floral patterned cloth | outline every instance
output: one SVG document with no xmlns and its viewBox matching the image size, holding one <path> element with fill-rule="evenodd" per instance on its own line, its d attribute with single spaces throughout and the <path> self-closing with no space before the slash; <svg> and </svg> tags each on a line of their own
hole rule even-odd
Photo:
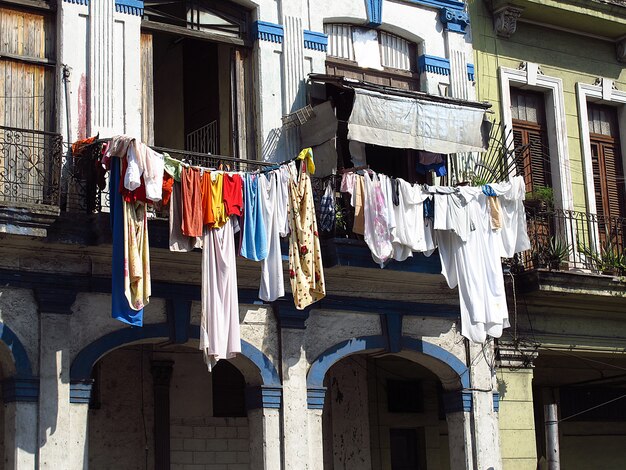
<svg viewBox="0 0 626 470">
<path fill-rule="evenodd" d="M 123 201 L 124 213 L 124 280 L 125 294 L 130 306 L 133 310 L 142 310 L 149 302 L 151 291 L 150 262 L 146 205 L 142 202 L 129 202 Z"/>
<path fill-rule="evenodd" d="M 321 255 L 311 182 L 308 174 L 303 173 L 298 177 L 296 165 L 289 165 L 290 172 L 289 189 L 289 223 L 290 227 L 289 246 L 289 268 L 291 286 L 296 308 L 301 310 L 325 297 L 325 286 Z"/>
</svg>

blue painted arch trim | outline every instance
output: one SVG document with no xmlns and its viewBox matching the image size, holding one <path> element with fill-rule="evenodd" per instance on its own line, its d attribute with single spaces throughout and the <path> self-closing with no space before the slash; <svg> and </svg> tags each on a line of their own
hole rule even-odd
<svg viewBox="0 0 626 470">
<path fill-rule="evenodd" d="M 26 351 L 22 343 L 15 333 L 4 323 L 0 321 L 0 339 L 9 349 L 13 359 L 16 371 L 16 376 L 22 378 L 32 378 L 32 368 L 30 360 Z"/>
<path fill-rule="evenodd" d="M 83 348 L 78 354 L 72 363 L 70 370 L 70 382 L 88 381 L 91 377 L 91 373 L 94 363 L 108 352 L 127 344 L 146 339 L 169 338 L 169 329 L 166 323 L 146 325 L 142 327 L 129 327 L 120 329 L 104 335 Z M 277 371 L 274 365 L 266 355 L 248 342 L 241 340 L 242 354 L 258 367 L 264 386 L 280 386 L 281 382 Z M 198 339 L 200 331 L 198 325 L 190 325 L 190 337 Z"/>
<path fill-rule="evenodd" d="M 312 364 L 307 377 L 307 388 L 312 389 L 322 389 L 325 375 L 331 366 L 346 356 L 369 350 L 386 349 L 388 343 L 383 335 L 376 335 L 349 339 L 333 346 L 324 351 Z M 448 365 L 458 376 L 462 388 L 469 388 L 469 376 L 467 367 L 455 356 L 441 347 L 419 339 L 403 336 L 401 340 L 402 350 L 415 351 L 434 358 Z"/>
</svg>

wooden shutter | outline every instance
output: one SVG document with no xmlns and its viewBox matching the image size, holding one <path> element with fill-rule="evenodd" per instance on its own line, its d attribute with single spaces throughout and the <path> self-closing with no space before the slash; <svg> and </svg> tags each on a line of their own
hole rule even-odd
<svg viewBox="0 0 626 470">
<path fill-rule="evenodd" d="M 514 123 L 513 129 L 514 145 L 516 149 L 523 149 L 522 155 L 516 155 L 516 165 L 519 174 L 524 176 L 527 191 L 531 191 L 535 188 L 542 187 L 551 187 L 552 183 L 551 179 L 550 160 L 547 148 L 547 136 L 546 131 L 538 126 L 531 126 L 526 123 Z"/>
<path fill-rule="evenodd" d="M 153 63 L 153 34 L 141 33 L 140 39 L 141 49 L 141 74 L 142 96 L 141 104 L 142 122 L 142 140 L 149 145 L 154 145 L 154 105 L 153 86 L 154 82 Z"/>
</svg>

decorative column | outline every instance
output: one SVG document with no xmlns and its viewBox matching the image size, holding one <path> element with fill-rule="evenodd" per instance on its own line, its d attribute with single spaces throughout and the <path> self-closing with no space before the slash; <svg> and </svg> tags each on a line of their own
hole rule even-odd
<svg viewBox="0 0 626 470">
<path fill-rule="evenodd" d="M 246 391 L 246 400 L 248 411 L 248 418 L 250 438 L 250 460 L 251 468 L 262 470 L 279 470 L 283 468 L 281 460 L 281 448 L 280 413 L 282 390 L 281 386 L 260 386 L 258 387 L 248 387 Z"/>
<path fill-rule="evenodd" d="M 533 362 L 536 358 L 537 354 L 534 348 L 522 345 L 516 345 L 500 340 L 498 344 L 498 359 L 499 365 L 496 378 L 499 392 L 499 424 L 503 465 L 510 463 L 517 465 L 523 464 L 534 469 L 537 459 L 535 425 L 532 383 L 533 379 Z"/>
<path fill-rule="evenodd" d="M 35 378 L 29 378 L 9 377 L 2 382 L 2 395 L 5 408 L 4 415 L 4 456 L 0 456 L 5 462 L 5 468 L 13 470 L 33 470 L 36 466 L 37 444 L 37 420 L 39 389 L 39 380 Z"/>
<path fill-rule="evenodd" d="M 170 385 L 174 361 L 159 360 L 161 361 L 151 361 L 151 371 L 153 379 L 154 407 L 154 424 L 155 456 L 155 470 L 170 470 Z"/>
</svg>

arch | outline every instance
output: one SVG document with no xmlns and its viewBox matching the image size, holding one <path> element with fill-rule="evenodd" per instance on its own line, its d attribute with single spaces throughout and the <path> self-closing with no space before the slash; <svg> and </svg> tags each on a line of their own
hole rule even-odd
<svg viewBox="0 0 626 470">
<path fill-rule="evenodd" d="M 32 368 L 30 360 L 26 351 L 22 343 L 16 334 L 4 323 L 0 321 L 0 341 L 6 345 L 9 350 L 13 360 L 15 368 L 15 376 L 22 378 L 27 378 L 32 377 Z"/>
<path fill-rule="evenodd" d="M 141 328 L 133 327 L 122 328 L 107 334 L 97 339 L 82 349 L 73 360 L 70 370 L 70 381 L 77 382 L 90 379 L 93 366 L 99 359 L 107 353 L 124 345 L 143 340 L 162 338 L 169 338 L 169 329 L 166 323 L 147 325 Z M 270 359 L 261 351 L 246 341 L 241 340 L 242 355 L 249 359 L 259 370 L 263 385 L 280 386 L 280 379 L 276 368 Z M 190 338 L 199 339 L 200 329 L 198 325 L 190 325 Z"/>
<path fill-rule="evenodd" d="M 402 349 L 399 354 L 408 353 L 417 353 L 427 358 L 426 365 L 430 370 L 434 367 L 440 370 L 433 370 L 445 383 L 460 388 L 469 388 L 469 370 L 457 357 L 437 345 L 415 338 L 403 336 L 401 340 Z M 387 349 L 387 339 L 381 335 L 349 339 L 330 347 L 314 360 L 307 375 L 307 388 L 321 388 L 326 374 L 330 367 L 340 360 L 350 355 L 370 351 L 383 350 Z"/>
</svg>

